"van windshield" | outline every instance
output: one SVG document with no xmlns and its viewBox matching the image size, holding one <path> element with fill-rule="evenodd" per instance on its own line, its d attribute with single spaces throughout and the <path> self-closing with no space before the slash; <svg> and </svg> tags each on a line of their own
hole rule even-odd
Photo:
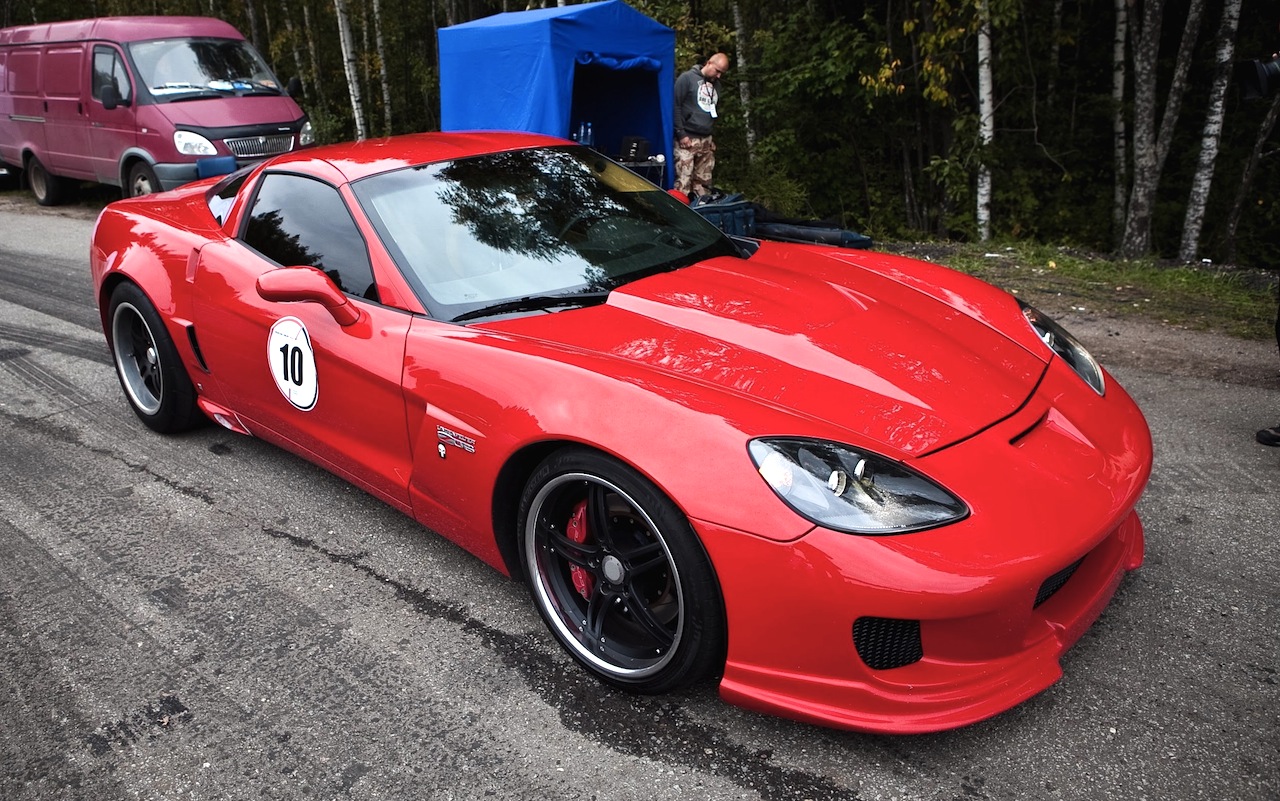
<svg viewBox="0 0 1280 801">
<path fill-rule="evenodd" d="M 262 94 L 279 95 L 282 91 L 276 79 L 259 54 L 245 40 L 207 38 L 182 38 L 137 42 L 130 45 L 130 51 L 142 82 L 159 103 L 229 95 Z"/>
</svg>

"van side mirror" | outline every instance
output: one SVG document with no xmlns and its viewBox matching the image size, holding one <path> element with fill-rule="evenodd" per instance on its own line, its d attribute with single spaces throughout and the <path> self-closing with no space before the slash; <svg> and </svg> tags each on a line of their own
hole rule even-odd
<svg viewBox="0 0 1280 801">
<path fill-rule="evenodd" d="M 303 91 L 302 82 L 298 76 L 294 76 L 288 79 L 286 87 L 286 91 L 288 95 L 296 100 L 302 95 Z"/>
<path fill-rule="evenodd" d="M 100 95 L 101 102 L 106 110 L 112 110 L 122 105 L 128 106 L 129 102 L 121 97 L 120 93 L 116 86 L 109 84 L 102 88 Z"/>
</svg>

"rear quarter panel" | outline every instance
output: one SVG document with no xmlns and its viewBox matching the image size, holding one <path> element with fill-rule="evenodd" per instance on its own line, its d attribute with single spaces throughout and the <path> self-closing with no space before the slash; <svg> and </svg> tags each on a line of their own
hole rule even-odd
<svg viewBox="0 0 1280 801">
<path fill-rule="evenodd" d="M 190 283 L 196 254 L 211 238 L 223 236 L 210 214 L 201 191 L 186 190 L 113 203 L 100 214 L 91 236 L 90 265 L 96 299 L 105 335 L 110 342 L 109 307 L 111 294 L 120 282 L 129 281 L 137 285 L 153 304 L 165 322 L 190 374 L 198 374 L 200 367 L 185 331 L 190 319 Z"/>
</svg>

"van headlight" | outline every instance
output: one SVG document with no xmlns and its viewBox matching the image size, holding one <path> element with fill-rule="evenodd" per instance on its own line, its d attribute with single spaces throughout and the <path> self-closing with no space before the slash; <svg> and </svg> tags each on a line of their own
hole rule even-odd
<svg viewBox="0 0 1280 801">
<path fill-rule="evenodd" d="M 1053 353 L 1060 357 L 1091 387 L 1101 396 L 1105 394 L 1105 382 L 1101 368 L 1088 351 L 1068 332 L 1048 316 L 1026 303 L 1019 301 L 1023 314 L 1037 335 L 1049 348 Z"/>
<path fill-rule="evenodd" d="M 825 440 L 777 437 L 752 440 L 749 445 L 749 452 L 761 476 L 783 502 L 803 517 L 826 528 L 858 535 L 899 534 L 931 528 L 963 520 L 970 511 L 962 501 L 935 482 L 893 460 L 853 447 Z"/>
<path fill-rule="evenodd" d="M 192 156 L 212 156 L 217 154 L 216 149 L 209 139 L 197 133 L 179 130 L 174 133 L 173 138 L 176 149 L 180 154 Z"/>
<path fill-rule="evenodd" d="M 299 132 L 298 139 L 300 146 L 308 146 L 315 143 L 314 130 L 311 122 L 309 120 L 304 123 Z"/>
</svg>

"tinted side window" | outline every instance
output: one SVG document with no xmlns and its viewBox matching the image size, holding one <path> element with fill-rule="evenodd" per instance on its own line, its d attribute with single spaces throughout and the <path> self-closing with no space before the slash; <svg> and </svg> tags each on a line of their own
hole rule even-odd
<svg viewBox="0 0 1280 801">
<path fill-rule="evenodd" d="M 262 177 L 241 240 L 264 256 L 283 266 L 308 265 L 321 269 L 346 293 L 376 301 L 378 297 L 365 244 L 340 194 L 332 185 L 298 175 L 270 173 Z"/>
<path fill-rule="evenodd" d="M 131 86 L 126 69 L 120 56 L 114 49 L 109 47 L 98 46 L 94 48 L 92 96 L 96 99 L 102 101 L 102 90 L 107 86 L 114 86 L 122 103 L 128 103 L 131 99 Z"/>
</svg>

